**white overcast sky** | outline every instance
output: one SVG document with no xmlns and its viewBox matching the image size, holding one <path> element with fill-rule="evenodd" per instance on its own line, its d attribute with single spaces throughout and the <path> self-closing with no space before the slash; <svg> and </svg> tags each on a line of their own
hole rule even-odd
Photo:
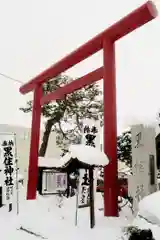
<svg viewBox="0 0 160 240">
<path fill-rule="evenodd" d="M 0 0 L 0 72 L 25 82 L 85 42 L 131 11 L 146 2 L 142 0 L 125 0 L 121 1 L 117 0 L 66 0 Z M 160 18 L 158 18 L 140 29 L 117 42 L 116 62 L 117 60 L 117 97 L 118 119 L 118 128 L 122 129 L 133 123 L 154 121 L 157 112 L 160 107 Z M 30 116 L 21 113 L 18 108 L 24 105 L 28 96 L 22 96 L 19 92 L 19 84 L 0 76 L 0 123 L 15 124 L 29 126 L 30 122 Z M 102 57 L 101 52 L 66 72 L 71 76 L 78 77 L 102 65 Z M 160 9 L 158 0 L 157 0 L 158 8 Z"/>
</svg>

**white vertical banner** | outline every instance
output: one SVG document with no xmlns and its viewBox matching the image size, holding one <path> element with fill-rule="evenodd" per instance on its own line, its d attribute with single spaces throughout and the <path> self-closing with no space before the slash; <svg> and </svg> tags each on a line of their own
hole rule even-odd
<svg viewBox="0 0 160 240">
<path fill-rule="evenodd" d="M 10 212 L 12 209 L 13 199 L 15 187 L 15 178 L 16 168 L 15 149 L 16 149 L 15 142 L 15 134 L 13 133 L 0 133 L 0 145 L 1 153 L 0 157 L 1 173 L 1 182 L 3 194 L 3 204 L 5 204 L 9 206 L 10 208 Z"/>
<path fill-rule="evenodd" d="M 79 188 L 78 201 L 78 206 L 81 207 L 89 206 L 89 174 L 88 170 L 82 169 L 80 169 L 79 172 L 80 176 L 79 174 L 79 186 L 78 190 Z"/>
<path fill-rule="evenodd" d="M 82 138 L 82 144 L 84 144 L 90 146 L 95 147 L 100 149 L 101 148 L 100 143 L 100 138 L 101 132 L 100 121 L 96 121 L 88 119 L 89 120 L 84 121 L 83 127 Z"/>
<path fill-rule="evenodd" d="M 98 119 L 97 121 L 89 119 L 88 119 L 84 122 L 83 133 L 83 143 L 86 145 L 90 145 L 94 147 L 99 149 L 100 151 L 102 148 L 101 140 L 102 130 L 101 123 Z M 95 169 L 94 170 L 94 197 L 96 194 L 97 185 L 98 173 L 98 168 L 97 168 Z M 87 135 L 91 137 L 89 137 L 87 139 Z M 90 142 L 90 141 L 92 141 L 91 145 Z M 93 142 L 92 140 L 93 138 Z"/>
<path fill-rule="evenodd" d="M 83 125 L 82 136 L 82 144 L 85 145 L 96 148 L 100 149 L 100 134 L 101 132 L 100 121 L 88 120 L 86 120 Z M 89 172 L 84 169 L 80 169 L 79 184 L 79 198 L 78 203 L 79 207 L 88 206 L 89 206 L 90 201 L 89 203 L 90 198 L 89 193 Z M 98 173 L 97 169 L 94 169 L 94 197 L 96 193 L 97 183 L 97 173 Z"/>
</svg>

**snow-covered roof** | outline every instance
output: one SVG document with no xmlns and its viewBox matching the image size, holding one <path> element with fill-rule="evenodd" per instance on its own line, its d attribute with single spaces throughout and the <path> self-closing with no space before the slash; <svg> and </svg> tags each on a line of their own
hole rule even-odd
<svg viewBox="0 0 160 240">
<path fill-rule="evenodd" d="M 99 148 L 95 148 L 91 146 L 87 146 L 82 144 L 78 145 L 71 145 L 69 149 L 70 154 L 72 157 L 73 158 L 77 158 L 77 159 L 85 164 L 95 166 L 104 166 L 108 165 L 109 161 L 109 160 L 107 156 L 104 152 L 100 151 L 100 149 Z"/>
<path fill-rule="evenodd" d="M 41 167 L 57 168 L 61 168 L 66 167 L 67 163 L 69 163 L 71 160 L 76 158 L 81 162 L 88 165 L 101 166 L 106 166 L 109 162 L 109 160 L 107 156 L 102 152 L 98 149 L 88 146 L 84 145 L 80 144 L 82 145 L 74 145 L 70 146 L 69 151 L 69 152 L 59 159 L 53 158 L 39 157 L 39 161 L 38 166 Z"/>
<path fill-rule="evenodd" d="M 60 159 L 56 158 L 39 157 L 38 162 L 38 166 L 41 167 L 47 167 L 51 168 L 53 167 L 57 168 L 62 166 L 63 164 L 63 163 Z"/>
</svg>

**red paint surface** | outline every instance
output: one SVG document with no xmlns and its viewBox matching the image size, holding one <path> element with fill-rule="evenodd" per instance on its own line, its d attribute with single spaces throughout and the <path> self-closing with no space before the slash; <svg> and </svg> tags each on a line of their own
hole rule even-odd
<svg viewBox="0 0 160 240">
<path fill-rule="evenodd" d="M 37 182 L 38 176 L 38 157 L 39 145 L 40 129 L 41 113 L 41 109 L 40 100 L 42 96 L 42 86 L 38 86 L 35 90 L 34 93 L 34 97 L 32 115 L 32 123 L 31 134 L 30 153 L 29 167 L 28 178 L 27 199 L 30 200 L 35 199 L 36 197 Z"/>
<path fill-rule="evenodd" d="M 117 133 L 116 110 L 116 87 L 115 64 L 115 43 L 109 42 L 105 39 L 103 47 L 104 69 L 103 83 L 104 99 L 104 151 L 108 157 L 110 161 L 109 165 L 104 168 L 104 216 L 118 216 L 118 196 L 117 177 L 118 173 L 117 172 L 118 167 L 117 164 Z"/>
<path fill-rule="evenodd" d="M 120 196 L 124 198 L 126 198 L 126 195 L 128 198 L 128 179 L 118 179 L 118 196 Z M 98 185 L 97 188 L 97 192 L 104 192 L 104 184 L 102 183 Z"/>
<path fill-rule="evenodd" d="M 63 87 L 58 89 L 55 91 L 42 97 L 41 104 L 42 105 L 43 105 L 50 102 L 51 101 L 58 99 L 60 99 L 64 97 L 64 95 L 71 93 L 84 87 L 102 79 L 103 77 L 103 67 L 99 68 L 94 71 L 89 73 L 82 77 L 67 84 Z"/>
<path fill-rule="evenodd" d="M 138 28 L 155 18 L 157 15 L 156 9 L 152 1 L 147 2 L 128 15 L 83 45 L 73 52 L 62 59 L 58 62 L 24 85 L 20 89 L 21 94 L 25 94 L 35 89 L 32 120 L 32 126 L 31 143 L 30 154 L 29 173 L 28 186 L 27 199 L 34 199 L 36 196 L 37 172 L 38 166 L 38 150 L 40 126 L 40 112 L 41 114 L 40 99 L 42 104 L 48 101 L 53 100 L 56 98 L 63 98 L 65 94 L 69 93 L 89 84 L 96 79 L 96 74 L 91 73 L 86 76 L 82 77 L 80 81 L 76 80 L 75 83 L 69 84 L 50 95 L 42 98 L 41 86 L 40 85 L 68 69 L 78 63 L 100 50 L 102 49 L 104 43 L 104 117 L 104 150 L 112 162 L 105 168 L 104 175 L 104 212 L 105 216 L 117 216 L 118 212 L 118 203 L 117 199 L 118 193 L 117 170 L 116 137 L 117 132 L 116 115 L 115 67 L 114 42 L 119 39 Z M 88 78 L 92 75 L 92 78 Z"/>
<path fill-rule="evenodd" d="M 102 49 L 103 45 L 103 39 L 106 38 L 115 41 L 123 37 L 156 17 L 157 13 L 155 6 L 151 1 L 148 1 L 148 2 L 144 4 L 125 17 L 120 20 L 98 35 L 80 47 L 65 57 L 37 76 L 27 83 L 23 85 L 20 89 L 20 92 L 23 94 L 27 93 L 31 91 L 35 88 L 37 84 L 43 83 L 63 72 L 70 68 L 76 64 L 82 61 L 93 54 Z"/>
</svg>

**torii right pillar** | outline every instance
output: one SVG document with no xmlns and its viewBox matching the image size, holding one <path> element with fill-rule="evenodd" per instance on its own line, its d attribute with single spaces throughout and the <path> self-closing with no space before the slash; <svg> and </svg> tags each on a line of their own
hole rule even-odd
<svg viewBox="0 0 160 240">
<path fill-rule="evenodd" d="M 117 146 L 117 122 L 116 99 L 116 84 L 115 49 L 115 42 L 119 39 L 125 36 L 139 27 L 145 24 L 156 17 L 158 13 L 156 7 L 150 0 L 138 9 L 129 14 L 128 16 L 123 18 L 123 22 L 122 20 L 115 24 L 113 26 L 108 33 L 104 35 L 102 46 L 103 50 L 103 59 L 104 63 L 103 76 L 104 98 L 104 151 L 110 159 L 110 162 L 104 170 L 104 216 L 118 216 L 118 182 Z"/>
<path fill-rule="evenodd" d="M 104 39 L 103 46 L 104 71 L 103 75 L 104 107 L 104 151 L 107 155 L 111 161 L 109 165 L 104 169 L 104 200 L 105 204 L 104 209 L 104 216 L 118 216 L 118 200 L 117 167 L 117 130 L 116 107 L 116 87 L 115 64 L 115 43 L 105 40 Z"/>
</svg>

